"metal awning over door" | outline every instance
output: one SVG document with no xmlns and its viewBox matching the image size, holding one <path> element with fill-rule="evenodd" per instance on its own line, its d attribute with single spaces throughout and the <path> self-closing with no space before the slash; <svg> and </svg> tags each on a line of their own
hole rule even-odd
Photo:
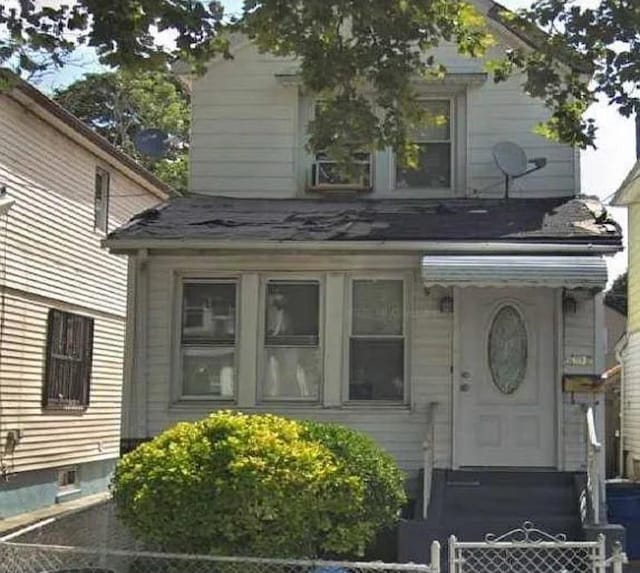
<svg viewBox="0 0 640 573">
<path fill-rule="evenodd" d="M 493 287 L 510 286 L 529 286 L 604 289 L 607 281 L 607 271 L 605 259 L 600 256 L 551 256 L 529 255 L 427 255 L 422 258 L 422 278 L 425 286 L 489 286 Z"/>
</svg>

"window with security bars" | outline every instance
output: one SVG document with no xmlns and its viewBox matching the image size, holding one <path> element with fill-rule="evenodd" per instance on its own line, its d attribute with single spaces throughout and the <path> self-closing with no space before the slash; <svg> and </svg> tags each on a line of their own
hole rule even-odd
<svg viewBox="0 0 640 573">
<path fill-rule="evenodd" d="M 48 325 L 45 378 L 43 396 L 43 406 L 52 407 L 87 407 L 89 403 L 94 324 L 93 318 L 54 309 L 50 309 L 48 317 Z"/>
</svg>

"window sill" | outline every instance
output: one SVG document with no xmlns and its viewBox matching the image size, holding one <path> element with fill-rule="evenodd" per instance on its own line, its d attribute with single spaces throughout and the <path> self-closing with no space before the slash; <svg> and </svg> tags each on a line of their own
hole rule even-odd
<svg viewBox="0 0 640 573">
<path fill-rule="evenodd" d="M 411 407 L 409 403 L 399 402 L 367 400 L 349 400 L 342 403 L 342 408 L 345 409 L 361 410 L 368 409 L 377 411 L 382 410 L 411 411 Z"/>
<path fill-rule="evenodd" d="M 317 407 L 321 406 L 319 398 L 310 399 L 278 397 L 262 397 L 257 404 L 258 406 L 277 405 L 296 407 Z"/>
<path fill-rule="evenodd" d="M 169 408 L 171 410 L 183 410 L 200 407 L 209 407 L 216 408 L 234 406 L 236 405 L 236 399 L 233 397 L 227 398 L 211 397 L 201 396 L 203 397 L 188 396 L 184 396 L 170 403 Z"/>
<path fill-rule="evenodd" d="M 71 414 L 80 415 L 85 413 L 89 406 L 87 405 L 76 405 L 60 403 L 49 403 L 42 406 L 43 412 L 55 414 Z"/>
<path fill-rule="evenodd" d="M 78 486 L 75 486 L 68 489 L 60 490 L 57 494 L 55 498 L 55 503 L 62 503 L 76 498 L 82 493 L 82 489 Z"/>
<path fill-rule="evenodd" d="M 366 194 L 373 192 L 374 188 L 370 186 L 363 187 L 345 184 L 338 184 L 332 185 L 326 184 L 328 185 L 323 185 L 307 186 L 305 190 L 309 193 L 318 193 L 322 194 L 341 193 Z"/>
</svg>

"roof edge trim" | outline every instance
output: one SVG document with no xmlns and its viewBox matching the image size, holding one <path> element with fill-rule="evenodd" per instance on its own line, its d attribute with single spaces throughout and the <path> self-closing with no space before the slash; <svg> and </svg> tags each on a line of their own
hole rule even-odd
<svg viewBox="0 0 640 573">
<path fill-rule="evenodd" d="M 587 255 L 614 254 L 623 248 L 620 244 L 589 242 L 571 243 L 567 242 L 459 241 L 295 241 L 250 241 L 191 239 L 183 240 L 178 238 L 164 239 L 124 239 L 110 238 L 102 241 L 102 245 L 114 253 L 122 253 L 144 249 L 171 250 L 191 249 L 204 250 L 238 250 L 251 249 L 266 250 L 351 251 L 414 251 L 426 253 L 554 253 L 582 254 Z"/>
</svg>

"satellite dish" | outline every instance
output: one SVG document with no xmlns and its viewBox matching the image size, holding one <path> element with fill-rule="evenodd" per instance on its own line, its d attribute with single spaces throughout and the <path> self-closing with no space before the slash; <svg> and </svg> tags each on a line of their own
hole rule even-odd
<svg viewBox="0 0 640 573">
<path fill-rule="evenodd" d="M 511 181 L 543 168 L 547 163 L 546 158 L 539 157 L 528 160 L 525 151 L 518 145 L 512 142 L 504 141 L 496 144 L 493 148 L 493 156 L 497 166 L 502 171 L 505 176 L 505 198 L 509 199 L 509 187 Z M 533 164 L 533 167 L 528 168 L 529 163 Z"/>
<path fill-rule="evenodd" d="M 497 143 L 493 148 L 493 155 L 498 168 L 506 175 L 513 177 L 521 176 L 527 170 L 527 158 L 523 149 L 515 143 L 505 141 Z"/>
<path fill-rule="evenodd" d="M 165 156 L 169 148 L 169 137 L 166 133 L 159 129 L 153 128 L 145 129 L 135 134 L 134 139 L 134 143 L 137 150 L 141 153 L 150 157 L 157 158 L 161 158 Z"/>
</svg>

